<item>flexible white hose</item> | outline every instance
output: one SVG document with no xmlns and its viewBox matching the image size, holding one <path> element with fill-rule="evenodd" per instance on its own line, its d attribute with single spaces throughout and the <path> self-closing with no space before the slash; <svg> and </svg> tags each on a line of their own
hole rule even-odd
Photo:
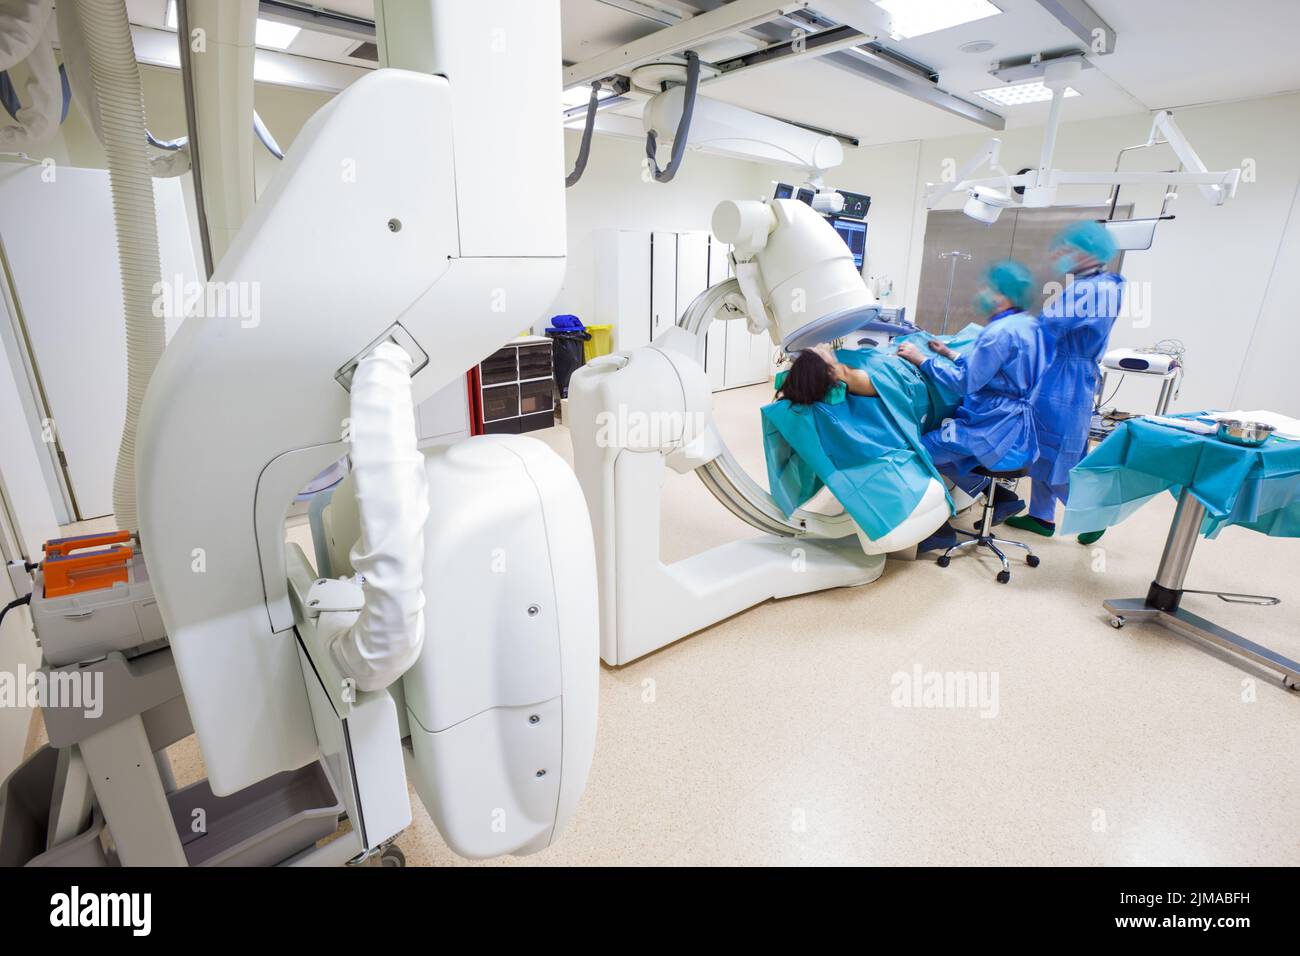
<svg viewBox="0 0 1300 956">
<path fill-rule="evenodd" d="M 58 45 L 75 106 L 91 127 L 98 142 L 103 140 L 97 97 L 86 45 L 82 32 L 78 9 L 80 4 L 74 1 L 59 4 L 55 9 L 54 17 L 58 35 Z"/>
<path fill-rule="evenodd" d="M 412 359 L 398 344 L 384 341 L 359 363 L 351 385 L 351 462 L 362 533 L 349 558 L 362 583 L 365 603 L 355 624 L 332 642 L 331 653 L 343 674 L 354 679 L 359 690 L 382 690 L 402 675 L 418 659 L 424 640 L 423 568 L 425 557 L 424 534 L 429 508 L 424 456 L 418 449 L 411 385 Z"/>
<path fill-rule="evenodd" d="M 80 35 L 73 41 L 84 48 L 91 73 L 99 121 L 96 125 L 107 156 L 122 284 L 127 353 L 127 388 L 125 418 L 114 480 L 113 503 L 118 528 L 132 530 L 137 527 L 135 466 L 135 439 L 140 408 L 149 380 L 166 344 L 164 318 L 154 316 L 152 307 L 161 274 L 153 189 L 146 143 L 144 108 L 141 81 L 124 0 L 76 0 L 76 20 Z"/>
<path fill-rule="evenodd" d="M 0 126 L 0 152 L 24 152 L 41 144 L 53 136 L 58 129 L 62 108 L 62 85 L 53 50 L 53 17 L 47 17 L 44 31 L 26 58 L 29 74 L 21 101 L 25 104 L 16 113 L 14 124 Z"/>
<path fill-rule="evenodd" d="M 45 34 L 54 0 L 0 0 L 0 70 L 7 70 L 27 59 Z"/>
</svg>

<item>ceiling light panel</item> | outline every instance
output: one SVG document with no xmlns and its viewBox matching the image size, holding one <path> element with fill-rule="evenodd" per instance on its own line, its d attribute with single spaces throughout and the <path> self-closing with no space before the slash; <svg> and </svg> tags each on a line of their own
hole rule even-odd
<svg viewBox="0 0 1300 956">
<path fill-rule="evenodd" d="M 1001 86 L 984 90 L 975 91 L 975 94 L 989 101 L 1002 106 L 1011 106 L 1050 101 L 1052 97 L 1052 91 L 1045 87 L 1040 79 L 1031 82 Z M 1074 88 L 1065 87 L 1064 97 L 1074 97 L 1080 95 Z"/>
<path fill-rule="evenodd" d="M 255 45 L 280 50 L 288 48 L 299 33 L 301 28 L 297 26 L 259 18 L 256 22 L 255 33 Z"/>
<path fill-rule="evenodd" d="M 1000 14 L 1002 10 L 988 0 L 877 0 L 877 4 L 891 15 L 893 35 L 905 39 L 935 32 Z"/>
</svg>

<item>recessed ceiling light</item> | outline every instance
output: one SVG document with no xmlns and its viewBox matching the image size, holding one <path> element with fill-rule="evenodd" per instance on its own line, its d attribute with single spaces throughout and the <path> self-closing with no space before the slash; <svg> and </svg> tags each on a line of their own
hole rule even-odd
<svg viewBox="0 0 1300 956">
<path fill-rule="evenodd" d="M 966 23 L 1000 14 L 1002 10 L 988 0 L 877 0 L 878 5 L 891 15 L 893 35 L 904 39 L 935 32 Z"/>
<path fill-rule="evenodd" d="M 258 18 L 256 22 L 255 33 L 255 45 L 280 50 L 287 49 L 300 32 L 300 28 L 289 24 Z"/>
<path fill-rule="evenodd" d="M 995 41 L 985 40 L 973 40 L 960 45 L 958 49 L 962 52 L 972 54 L 983 53 L 993 49 L 996 45 Z"/>
<path fill-rule="evenodd" d="M 1042 79 L 1029 82 L 1002 86 L 984 90 L 975 91 L 975 94 L 1001 106 L 1010 106 L 1049 101 L 1052 97 L 1052 91 L 1044 86 Z M 1067 86 L 1064 92 L 1065 97 L 1079 96 L 1079 92 Z"/>
<path fill-rule="evenodd" d="M 561 101 L 563 109 L 570 109 L 589 104 L 591 93 L 591 85 L 583 85 L 569 88 L 561 92 Z M 606 89 L 601 89 L 597 96 L 598 100 L 603 100 L 616 94 Z"/>
<path fill-rule="evenodd" d="M 301 30 L 298 26 L 257 18 L 255 29 L 255 45 L 279 50 L 283 50 L 290 46 Z M 163 23 L 167 29 L 178 30 L 178 16 L 176 0 L 168 0 Z"/>
</svg>

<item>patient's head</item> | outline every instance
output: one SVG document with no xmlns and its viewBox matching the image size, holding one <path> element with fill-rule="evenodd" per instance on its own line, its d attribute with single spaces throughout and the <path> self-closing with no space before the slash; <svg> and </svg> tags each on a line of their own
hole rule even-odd
<svg viewBox="0 0 1300 956">
<path fill-rule="evenodd" d="M 786 399 L 795 404 L 808 405 L 822 400 L 837 380 L 835 370 L 826 357 L 826 351 L 808 349 L 800 352 L 794 360 L 778 394 L 778 398 Z"/>
</svg>

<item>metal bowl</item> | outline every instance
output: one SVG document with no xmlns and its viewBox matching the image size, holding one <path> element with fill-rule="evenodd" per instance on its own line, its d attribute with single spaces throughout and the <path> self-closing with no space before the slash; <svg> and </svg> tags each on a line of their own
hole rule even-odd
<svg viewBox="0 0 1300 956">
<path fill-rule="evenodd" d="M 1265 423 L 1234 420 L 1221 420 L 1218 425 L 1216 434 L 1219 439 L 1226 442 L 1248 447 L 1257 447 L 1263 445 L 1275 430 L 1274 426 Z"/>
</svg>

